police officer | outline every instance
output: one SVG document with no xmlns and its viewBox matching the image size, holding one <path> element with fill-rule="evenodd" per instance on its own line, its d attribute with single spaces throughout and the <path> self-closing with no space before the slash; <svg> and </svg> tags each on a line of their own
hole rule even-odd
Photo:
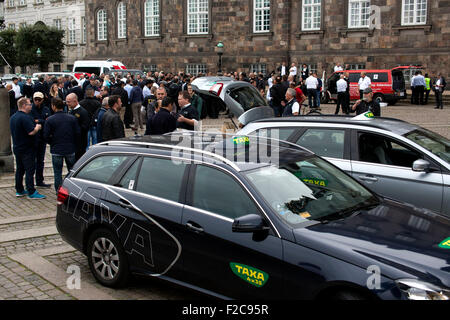
<svg viewBox="0 0 450 320">
<path fill-rule="evenodd" d="M 197 109 L 192 106 L 190 102 L 190 96 L 188 91 L 181 91 L 178 96 L 178 103 L 181 109 L 177 121 L 177 127 L 182 129 L 191 130 L 193 131 L 198 123 L 199 119 L 199 115 Z"/>
<path fill-rule="evenodd" d="M 425 99 L 424 104 L 427 105 L 428 103 L 429 96 L 431 89 L 431 79 L 428 74 L 427 72 L 425 75 Z"/>
<path fill-rule="evenodd" d="M 36 136 L 36 177 L 35 175 L 36 182 L 36 186 L 44 188 L 50 188 L 52 185 L 44 183 L 44 162 L 46 150 L 46 142 L 43 136 L 43 131 L 40 131 Z M 40 92 L 35 92 L 33 96 L 33 103 L 31 112 L 34 122 L 40 124 L 43 128 L 46 121 L 51 115 L 50 109 L 46 106 L 44 106 L 44 95 Z"/>
</svg>

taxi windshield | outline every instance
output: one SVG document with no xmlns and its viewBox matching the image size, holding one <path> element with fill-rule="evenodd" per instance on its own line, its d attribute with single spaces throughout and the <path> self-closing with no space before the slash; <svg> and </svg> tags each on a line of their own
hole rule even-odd
<svg viewBox="0 0 450 320">
<path fill-rule="evenodd" d="M 318 221 L 323 223 L 344 218 L 367 208 L 377 206 L 380 202 L 373 194 L 357 182 L 330 164 L 315 156 L 302 161 L 276 166 L 268 166 L 249 171 L 245 175 L 272 208 L 281 218 L 287 224 L 294 227 L 301 227 L 302 223 L 309 221 Z"/>
<path fill-rule="evenodd" d="M 434 154 L 445 161 L 450 164 L 450 141 L 444 137 L 436 133 L 423 128 L 421 128 L 403 135 L 407 138 L 421 146 Z"/>
</svg>

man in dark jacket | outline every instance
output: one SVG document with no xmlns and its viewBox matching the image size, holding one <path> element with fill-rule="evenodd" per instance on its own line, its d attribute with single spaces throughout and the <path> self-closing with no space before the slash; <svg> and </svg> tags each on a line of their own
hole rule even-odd
<svg viewBox="0 0 450 320">
<path fill-rule="evenodd" d="M 356 115 L 358 115 L 369 111 L 373 113 L 374 116 L 381 116 L 381 111 L 379 103 L 377 101 L 373 100 L 373 92 L 371 88 L 366 88 L 363 92 L 363 99 L 357 101 L 353 106 L 351 110 L 356 111 Z"/>
<path fill-rule="evenodd" d="M 50 105 L 49 96 L 49 89 L 47 84 L 44 80 L 44 76 L 43 78 L 42 76 L 38 78 L 38 82 L 33 86 L 33 95 L 37 92 L 41 92 L 44 96 L 44 105 L 48 106 Z"/>
<path fill-rule="evenodd" d="M 102 137 L 103 141 L 107 141 L 117 139 L 124 138 L 125 134 L 124 125 L 120 117 L 120 109 L 122 108 L 122 104 L 121 100 L 119 96 L 110 96 L 108 99 L 109 110 L 105 112 L 102 118 Z"/>
<path fill-rule="evenodd" d="M 285 104 L 285 94 L 287 89 L 285 87 L 282 83 L 282 78 L 278 75 L 275 80 L 275 84 L 270 88 L 270 95 L 272 99 L 272 107 L 274 110 L 274 115 L 279 118 L 282 114 L 283 108 L 282 103 L 284 102 Z"/>
<path fill-rule="evenodd" d="M 130 112 L 127 113 L 127 110 L 131 108 L 128 102 L 128 94 L 126 90 L 124 89 L 125 83 L 119 80 L 118 82 L 117 80 L 117 87 L 112 91 L 111 95 L 115 95 L 120 96 L 122 104 L 121 113 L 121 118 L 124 123 L 126 128 L 130 128 L 130 127 L 132 120 L 129 116 Z M 131 114 L 132 116 L 132 111 Z"/>
<path fill-rule="evenodd" d="M 109 108 L 109 104 L 108 103 L 109 97 L 107 97 L 102 100 L 102 105 L 101 107 L 94 116 L 97 126 L 97 139 L 98 143 L 99 143 L 103 142 L 102 131 L 102 120 L 103 116 Z"/>
<path fill-rule="evenodd" d="M 79 87 L 78 82 L 76 80 L 72 80 L 72 88 L 67 92 L 71 93 L 75 93 L 77 95 L 78 101 L 80 101 L 84 99 L 84 93 L 81 87 Z"/>
<path fill-rule="evenodd" d="M 97 124 L 95 120 L 94 116 L 97 112 L 97 110 L 101 108 L 101 104 L 99 100 L 94 97 L 94 91 L 91 87 L 86 90 L 86 98 L 80 101 L 80 105 L 88 112 L 90 120 L 90 124 L 88 133 L 88 137 L 87 146 L 93 145 L 97 144 L 97 133 L 96 126 Z"/>
<path fill-rule="evenodd" d="M 77 149 L 75 155 L 76 160 L 80 159 L 86 151 L 87 147 L 87 139 L 89 128 L 91 121 L 89 117 L 89 113 L 78 103 L 78 99 L 76 93 L 70 93 L 66 98 L 66 103 L 69 109 L 69 113 L 77 118 L 80 129 L 80 137 L 77 141 Z"/>
<path fill-rule="evenodd" d="M 171 98 L 165 96 L 161 103 L 161 107 L 158 112 L 154 114 L 150 120 L 149 119 L 150 128 L 147 129 L 146 134 L 155 135 L 160 135 L 174 131 L 177 127 L 177 119 L 172 115 L 173 107 L 173 102 Z"/>
<path fill-rule="evenodd" d="M 62 172 L 64 159 L 69 172 L 75 163 L 75 154 L 79 137 L 81 132 L 77 119 L 73 116 L 64 112 L 64 102 L 59 98 L 52 98 L 52 110 L 54 111 L 54 115 L 49 117 L 45 123 L 43 136 L 46 142 L 50 143 L 50 151 L 52 155 L 52 160 L 54 175 L 54 186 L 57 192 L 62 183 Z"/>
<path fill-rule="evenodd" d="M 48 188 L 52 185 L 44 183 L 44 162 L 46 150 L 46 142 L 43 136 L 43 132 L 41 130 L 36 136 L 36 149 L 36 171 L 35 176 L 36 182 L 36 186 L 46 188 Z M 36 92 L 33 96 L 33 103 L 31 113 L 34 122 L 40 124 L 43 128 L 46 121 L 51 114 L 50 109 L 44 105 L 44 95 L 40 92 Z"/>
<path fill-rule="evenodd" d="M 130 93 L 130 101 L 131 107 L 133 114 L 134 127 L 133 130 L 137 130 L 138 128 L 143 129 L 143 124 L 141 114 L 141 109 L 143 100 L 143 96 L 142 89 L 140 88 L 137 80 L 133 80 L 133 87 Z"/>
<path fill-rule="evenodd" d="M 6 90 L 8 91 L 9 96 L 10 112 L 10 116 L 12 116 L 17 110 L 17 103 L 15 97 L 15 93 L 13 89 L 11 84 L 7 84 L 6 86 Z"/>
</svg>

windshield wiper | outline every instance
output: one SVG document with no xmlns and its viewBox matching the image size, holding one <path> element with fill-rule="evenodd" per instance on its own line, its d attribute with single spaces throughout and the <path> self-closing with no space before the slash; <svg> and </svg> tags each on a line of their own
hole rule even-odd
<svg viewBox="0 0 450 320">
<path fill-rule="evenodd" d="M 360 204 L 347 208 L 337 211 L 334 213 L 325 217 L 326 219 L 321 220 L 319 219 L 317 220 L 324 224 L 330 222 L 328 221 L 343 219 L 341 218 L 351 217 L 355 216 L 361 213 L 362 210 L 367 209 L 369 209 L 377 206 L 380 204 L 377 202 L 373 202 L 369 203 L 363 202 L 364 203 Z M 336 218 L 332 219 L 329 218 L 334 216 L 336 216 Z M 350 213 L 354 213 L 349 216 L 347 215 Z"/>
</svg>

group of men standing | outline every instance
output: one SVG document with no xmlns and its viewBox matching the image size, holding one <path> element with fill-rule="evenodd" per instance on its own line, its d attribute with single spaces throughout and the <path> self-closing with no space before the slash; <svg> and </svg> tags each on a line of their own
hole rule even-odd
<svg viewBox="0 0 450 320">
<path fill-rule="evenodd" d="M 411 104 L 424 105 L 428 104 L 429 95 L 431 90 L 435 91 L 436 105 L 435 109 L 443 109 L 443 101 L 442 96 L 446 86 L 446 82 L 444 78 L 440 72 L 437 78 L 433 83 L 427 72 L 424 77 L 420 70 L 415 72 L 415 75 L 411 79 L 411 88 L 412 92 L 411 99 Z"/>
</svg>

